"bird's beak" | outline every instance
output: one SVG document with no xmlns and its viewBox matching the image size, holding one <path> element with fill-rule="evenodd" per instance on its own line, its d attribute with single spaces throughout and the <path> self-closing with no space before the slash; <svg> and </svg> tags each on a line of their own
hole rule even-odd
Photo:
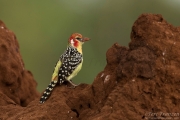
<svg viewBox="0 0 180 120">
<path fill-rule="evenodd" d="M 90 39 L 91 38 L 84 37 L 82 41 L 83 42 L 89 41 Z"/>
</svg>

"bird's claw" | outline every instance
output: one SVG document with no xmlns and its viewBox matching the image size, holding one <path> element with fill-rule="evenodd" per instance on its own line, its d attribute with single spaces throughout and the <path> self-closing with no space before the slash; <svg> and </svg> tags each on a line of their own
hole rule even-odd
<svg viewBox="0 0 180 120">
<path fill-rule="evenodd" d="M 77 85 L 72 82 L 72 80 L 67 81 L 72 85 L 69 87 L 67 85 L 67 87 L 72 89 L 73 88 L 77 87 L 79 84 Z"/>
<path fill-rule="evenodd" d="M 67 87 L 72 89 L 76 88 L 79 84 L 78 85 L 72 84 L 70 85 L 72 86 L 68 86 L 67 84 Z"/>
</svg>

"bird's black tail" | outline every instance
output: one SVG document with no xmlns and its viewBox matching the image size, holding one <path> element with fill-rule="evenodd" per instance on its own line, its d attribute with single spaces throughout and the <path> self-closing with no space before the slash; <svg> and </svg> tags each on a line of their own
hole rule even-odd
<svg viewBox="0 0 180 120">
<path fill-rule="evenodd" d="M 41 98 L 40 99 L 40 103 L 44 103 L 48 98 L 51 93 L 51 92 L 56 85 L 57 83 L 57 81 L 52 81 L 48 86 L 44 92 Z"/>
</svg>

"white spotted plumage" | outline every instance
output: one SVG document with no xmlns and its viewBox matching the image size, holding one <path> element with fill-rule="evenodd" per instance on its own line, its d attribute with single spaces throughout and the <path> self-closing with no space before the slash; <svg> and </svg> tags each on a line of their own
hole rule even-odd
<svg viewBox="0 0 180 120">
<path fill-rule="evenodd" d="M 51 92 L 58 82 L 60 85 L 64 83 L 64 81 L 68 81 L 71 85 L 75 86 L 73 87 L 78 86 L 71 82 L 71 80 L 72 78 L 77 75 L 77 74 L 80 70 L 82 66 L 83 61 L 82 50 L 82 45 L 84 42 L 89 40 L 89 38 L 83 38 L 81 34 L 77 33 L 75 33 L 71 35 L 68 41 L 68 46 L 66 50 L 60 57 L 60 58 L 56 64 L 54 70 L 50 84 L 48 86 L 44 92 L 41 98 L 40 99 L 40 103 L 44 103 L 51 93 Z"/>
<path fill-rule="evenodd" d="M 77 68 L 80 63 L 81 65 L 83 61 L 82 57 L 83 58 L 82 54 L 77 51 L 77 49 L 70 46 L 69 46 L 65 52 L 65 53 L 60 56 L 60 58 L 58 62 L 61 62 L 62 64 L 59 69 L 58 74 L 58 80 L 56 81 L 52 81 L 46 89 L 44 93 L 43 94 L 43 95 L 40 100 L 40 103 L 44 103 L 57 83 L 58 81 L 59 83 L 60 84 L 64 83 L 64 81 L 71 81 L 69 80 L 73 77 L 71 75 L 76 68 Z M 56 69 L 56 66 L 55 67 Z"/>
</svg>

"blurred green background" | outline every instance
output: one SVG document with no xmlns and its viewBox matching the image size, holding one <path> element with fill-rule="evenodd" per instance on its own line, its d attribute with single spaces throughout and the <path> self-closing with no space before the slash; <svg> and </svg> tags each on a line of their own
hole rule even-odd
<svg viewBox="0 0 180 120">
<path fill-rule="evenodd" d="M 106 64 L 106 51 L 116 42 L 123 46 L 128 46 L 130 39 L 131 28 L 135 20 L 143 13 L 151 13 L 162 14 L 167 21 L 175 26 L 180 26 L 180 0 L 0 0 L 0 19 L 5 23 L 7 27 L 15 33 L 20 45 L 20 49 L 25 65 L 25 67 L 33 73 L 34 77 L 38 84 L 37 88 L 41 93 L 46 88 L 50 81 L 54 66 L 57 61 L 66 48 L 67 46 L 67 41 L 70 35 L 75 32 L 78 32 L 87 37 L 91 38 L 92 40 L 83 45 L 84 61 L 83 67 L 79 74 L 73 80 L 74 83 L 86 83 L 91 84 L 98 73 L 103 70 Z"/>
</svg>

